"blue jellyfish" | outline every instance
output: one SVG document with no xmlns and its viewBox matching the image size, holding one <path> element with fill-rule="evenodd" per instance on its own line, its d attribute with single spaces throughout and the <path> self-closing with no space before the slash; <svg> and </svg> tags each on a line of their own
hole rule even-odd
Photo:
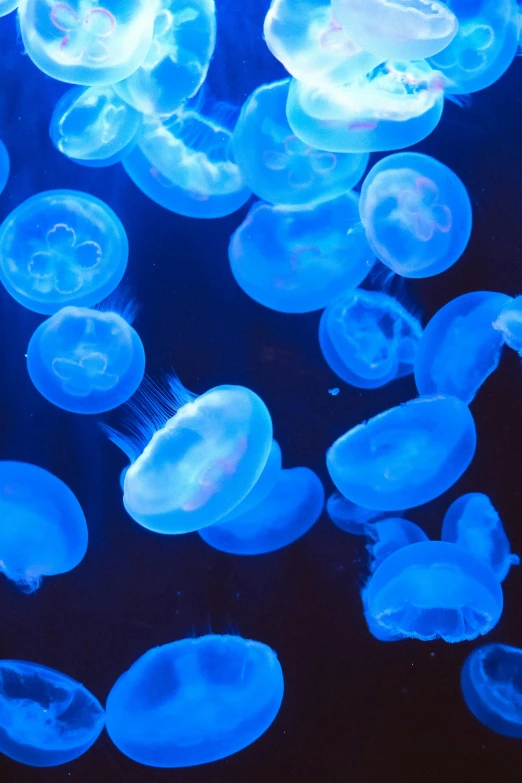
<svg viewBox="0 0 522 783">
<path fill-rule="evenodd" d="M 106 707 L 107 731 L 120 751 L 132 759 L 148 766 L 169 768 L 194 766 L 222 759 L 250 745 L 268 729 L 276 717 L 282 702 L 284 687 L 283 673 L 275 652 L 265 644 L 229 635 L 209 635 L 198 638 L 185 639 L 151 649 L 138 659 L 116 682 L 109 694 Z"/>
<path fill-rule="evenodd" d="M 0 17 L 4 16 L 8 14 L 17 9 L 19 4 L 20 0 L 0 0 Z"/>
<path fill-rule="evenodd" d="M 473 418 L 467 406 L 456 398 L 444 395 L 420 397 L 388 410 L 351 429 L 336 441 L 327 452 L 327 468 L 338 490 L 351 501 L 366 508 L 389 510 L 409 508 L 423 504 L 439 496 L 455 483 L 468 467 L 474 455 L 476 446 L 476 432 Z"/>
<path fill-rule="evenodd" d="M 363 614 L 368 630 L 375 639 L 384 642 L 394 642 L 404 640 L 403 636 L 385 628 L 386 627 L 380 625 L 370 614 L 368 606 L 368 588 L 366 584 L 361 590 L 360 594 L 363 610 Z"/>
<path fill-rule="evenodd" d="M 368 74 L 343 85 L 326 82 L 318 85 L 292 80 L 290 85 L 287 106 L 287 116 L 290 127 L 299 139 L 312 147 L 332 152 L 358 153 L 396 150 L 416 144 L 428 136 L 438 124 L 442 115 L 444 100 L 444 87 L 441 75 L 422 60 L 417 62 L 389 61 L 378 66 Z"/>
<path fill-rule="evenodd" d="M 515 298 L 508 297 L 505 303 L 493 324 L 494 329 L 500 332 L 504 343 L 509 347 L 514 350 L 522 357 L 522 295 Z"/>
<path fill-rule="evenodd" d="M 159 533 L 174 534 L 190 532 L 215 523 L 231 511 L 245 498 L 261 476 L 272 449 L 272 422 L 267 408 L 255 393 L 241 386 L 218 386 L 197 397 L 186 390 L 174 376 L 165 392 L 148 381 L 133 404 L 134 419 L 130 424 L 131 435 L 123 435 L 109 428 L 104 428 L 111 439 L 132 461 L 124 477 L 124 506 L 131 517 L 144 527 Z"/>
<path fill-rule="evenodd" d="M 10 161 L 8 152 L 3 142 L 0 139 L 0 194 L 4 189 L 8 181 L 10 170 Z"/>
<path fill-rule="evenodd" d="M 0 280 L 13 298 L 28 309 L 45 314 L 53 314 L 66 305 L 89 306 L 101 301 L 113 291 L 121 280 L 126 269 L 128 258 L 128 242 L 124 228 L 115 213 L 102 201 L 88 194 L 70 190 L 53 190 L 40 193 L 28 199 L 12 211 L 0 226 Z"/>
<path fill-rule="evenodd" d="M 38 68 L 55 79 L 73 84 L 88 85 L 112 84 L 129 76 L 144 62 L 152 40 L 156 4 L 147 0 L 105 0 L 102 6 L 94 0 L 69 0 L 63 3 L 52 0 L 22 0 L 18 10 L 20 28 L 25 51 Z"/>
<path fill-rule="evenodd" d="M 363 184 L 360 202 L 360 214 L 371 247 L 377 257 L 397 274 L 405 277 L 420 278 L 433 276 L 446 270 L 458 260 L 468 244 L 472 227 L 472 211 L 468 194 L 460 179 L 446 166 L 430 156 L 417 153 L 399 153 L 383 159 L 373 167 Z"/>
<path fill-rule="evenodd" d="M 204 82 L 216 42 L 216 14 L 214 0 L 162 0 L 157 4 L 152 42 L 144 62 L 132 75 L 114 85 L 117 94 L 141 113 L 169 116 L 181 108 L 185 101 L 194 95 Z"/>
<path fill-rule="evenodd" d="M 522 738 L 522 649 L 499 643 L 493 643 L 475 649 L 466 659 L 461 674 L 461 685 L 463 696 L 467 706 L 476 718 L 489 729 L 507 737 Z"/>
<path fill-rule="evenodd" d="M 505 579 L 512 565 L 517 565 L 521 562 L 519 556 L 510 554 L 510 545 L 499 514 L 493 506 L 488 496 L 482 493 L 469 493 L 462 496 L 452 503 L 444 518 L 442 529 L 441 540 L 458 544 L 462 547 L 467 549 L 490 566 L 500 581 Z"/>
<path fill-rule="evenodd" d="M 420 323 L 395 299 L 385 293 L 355 289 L 344 294 L 325 309 L 321 318 L 319 330 L 319 340 L 323 355 L 332 370 L 342 379 L 353 386 L 361 388 L 376 388 L 413 372 L 413 365 L 422 330 Z"/>
<path fill-rule="evenodd" d="M 18 660 L 0 660 L 0 752 L 20 763 L 36 767 L 52 767 L 72 761 L 82 755 L 94 744 L 104 727 L 105 713 L 97 699 L 81 684 L 63 673 L 39 664 Z"/>
<path fill-rule="evenodd" d="M 253 508 L 229 521 L 220 521 L 199 531 L 199 534 L 205 542 L 214 548 L 231 554 L 242 555 L 258 555 L 277 550 L 288 545 L 304 535 L 315 523 L 321 514 L 324 504 L 324 491 L 321 481 L 313 471 L 305 467 L 281 470 L 272 491 Z"/>
<path fill-rule="evenodd" d="M 440 309 L 430 321 L 426 327 L 418 347 L 414 368 L 416 385 L 421 394 L 438 393 L 450 394 L 469 404 L 474 398 L 480 387 L 499 364 L 503 343 L 502 334 L 494 328 L 493 323 L 505 305 L 513 301 L 507 295 L 485 291 L 466 293 L 452 300 Z"/>
<path fill-rule="evenodd" d="M 80 505 L 71 490 L 59 479 L 47 471 L 32 464 L 10 461 L 0 461 L 0 570 L 24 592 L 34 592 L 40 585 L 42 577 L 65 573 L 76 567 L 82 560 L 87 549 L 88 533 L 86 521 Z"/>
<path fill-rule="evenodd" d="M 299 209 L 294 209 L 257 202 L 232 236 L 229 248 L 229 257 L 233 275 L 239 285 L 252 299 L 274 310 L 290 313 L 303 313 L 323 308 L 336 298 L 341 292 L 359 285 L 373 266 L 374 257 L 368 245 L 358 213 L 358 197 L 350 192 L 335 200 Z"/>
<path fill-rule="evenodd" d="M 85 89 L 80 87 L 73 88 L 64 94 L 56 106 L 50 122 L 50 136 L 53 143 L 58 150 L 77 163 L 93 167 L 108 166 L 118 162 L 132 149 L 141 126 L 141 115 L 118 97 L 111 86 L 99 86 Z"/>
<path fill-rule="evenodd" d="M 370 617 L 386 631 L 395 635 L 427 641 L 440 638 L 449 643 L 471 640 L 486 634 L 497 624 L 503 609 L 503 596 L 500 582 L 489 567 L 467 550 L 453 543 L 437 541 L 428 541 L 408 545 L 398 550 L 384 560 L 374 573 L 368 584 L 367 604 Z"/>
<path fill-rule="evenodd" d="M 282 468 L 282 456 L 279 444 L 273 440 L 267 461 L 259 478 L 253 487 L 243 500 L 228 513 L 219 520 L 220 526 L 246 514 L 263 501 L 271 493 L 275 486 Z"/>
<path fill-rule="evenodd" d="M 326 511 L 331 521 L 340 529 L 353 535 L 364 536 L 366 535 L 368 527 L 379 520 L 385 519 L 393 515 L 388 510 L 380 511 L 359 506 L 353 503 L 339 493 L 335 492 L 328 499 L 326 505 Z M 401 512 L 396 510 L 393 513 L 394 518 L 399 518 Z"/>
<path fill-rule="evenodd" d="M 366 525 L 366 534 L 369 540 L 366 548 L 370 555 L 370 571 L 374 572 L 384 560 L 400 549 L 411 544 L 428 541 L 428 536 L 419 526 L 405 519 L 394 517 L 382 519 Z"/>
</svg>

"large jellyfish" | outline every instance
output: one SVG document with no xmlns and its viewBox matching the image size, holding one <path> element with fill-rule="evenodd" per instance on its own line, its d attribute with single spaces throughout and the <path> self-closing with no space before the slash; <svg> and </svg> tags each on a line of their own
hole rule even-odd
<svg viewBox="0 0 522 783">
<path fill-rule="evenodd" d="M 392 517 L 375 521 L 367 525 L 365 533 L 369 541 L 366 547 L 370 556 L 370 572 L 375 571 L 382 562 L 396 551 L 411 544 L 428 541 L 428 536 L 419 526 L 406 519 Z"/>
<path fill-rule="evenodd" d="M 20 2 L 20 0 L 0 0 L 0 17 L 4 16 L 8 14 L 17 9 Z"/>
<path fill-rule="evenodd" d="M 472 211 L 468 194 L 460 179 L 446 166 L 430 156 L 417 153 L 399 153 L 382 159 L 372 169 L 363 183 L 360 202 L 361 219 L 366 230 L 369 243 L 377 257 L 397 274 L 414 278 L 428 277 L 445 271 L 459 259 L 468 244 L 472 226 Z"/>
<path fill-rule="evenodd" d="M 413 365 L 422 330 L 419 321 L 412 315 L 394 298 L 382 292 L 357 289 L 345 293 L 326 308 L 321 318 L 319 330 L 319 340 L 323 355 L 332 370 L 347 383 L 360 388 L 376 388 L 413 372 Z"/>
<path fill-rule="evenodd" d="M 82 560 L 87 549 L 88 533 L 85 517 L 79 503 L 70 489 L 59 479 L 47 471 L 32 464 L 10 461 L 0 461 L 0 571 L 13 581 L 25 592 L 32 592 L 38 588 L 43 577 L 65 573 L 76 567 Z"/>
<path fill-rule="evenodd" d="M 366 508 L 353 503 L 336 491 L 328 499 L 326 505 L 326 511 L 331 521 L 340 529 L 353 535 L 365 536 L 368 528 L 377 521 L 391 517 L 399 518 L 400 512 L 396 510 L 393 513 L 387 510 L 382 511 Z"/>
<path fill-rule="evenodd" d="M 252 299 L 274 310 L 291 313 L 309 312 L 326 306 L 342 292 L 360 284 L 373 266 L 374 258 L 366 240 L 365 233 L 358 216 L 358 197 L 351 192 L 335 200 L 299 209 L 269 205 L 262 202 L 256 203 L 231 238 L 229 256 L 232 272 L 238 284 Z"/>
<path fill-rule="evenodd" d="M 440 638 L 448 642 L 462 642 L 486 634 L 497 624 L 503 609 L 503 596 L 500 582 L 488 566 L 468 551 L 453 543 L 433 541 L 411 544 L 398 550 L 384 560 L 374 573 L 368 585 L 367 604 L 370 617 L 385 630 L 395 635 L 427 641 Z"/>
<path fill-rule="evenodd" d="M 455 483 L 465 471 L 473 458 L 476 446 L 476 432 L 473 418 L 466 405 L 454 397 L 440 395 L 420 397 L 384 412 L 348 431 L 334 443 L 327 453 L 327 467 L 338 490 L 351 501 L 366 508 L 388 510 L 409 508 L 423 504 L 439 496 Z"/>
<path fill-rule="evenodd" d="M 503 341 L 506 345 L 517 352 L 522 358 L 522 296 L 518 296 L 513 299 L 510 296 L 505 303 L 493 324 L 493 328 L 502 335 Z"/>
<path fill-rule="evenodd" d="M 498 366 L 503 345 L 502 334 L 494 328 L 493 323 L 505 305 L 513 301 L 506 295 L 494 292 L 478 291 L 465 294 L 450 301 L 435 314 L 426 327 L 418 347 L 414 370 L 417 388 L 421 394 L 438 393 L 450 394 L 469 404 L 487 378 Z"/>
<path fill-rule="evenodd" d="M 194 766 L 222 759 L 248 746 L 261 736 L 273 722 L 281 706 L 284 689 L 283 673 L 275 652 L 265 644 L 229 635 L 208 635 L 199 638 L 185 639 L 151 649 L 136 661 L 116 682 L 109 694 L 106 707 L 108 733 L 114 743 L 125 755 L 145 765 L 168 768 Z"/>
<path fill-rule="evenodd" d="M 38 68 L 48 75 L 60 81 L 81 85 L 112 84 L 129 76 L 144 62 L 152 40 L 156 3 L 149 0 L 106 0 L 102 6 L 94 0 L 69 0 L 63 3 L 52 0 L 21 0 L 18 11 L 21 34 L 26 52 Z"/>
<path fill-rule="evenodd" d="M 82 755 L 94 744 L 104 727 L 105 713 L 97 699 L 81 684 L 63 673 L 37 663 L 15 660 L 0 660 L 0 752 L 20 763 L 36 767 L 52 767 L 72 761 Z"/>
<path fill-rule="evenodd" d="M 442 115 L 444 100 L 444 87 L 441 75 L 425 62 L 386 61 L 366 75 L 343 85 L 326 82 L 319 86 L 292 79 L 289 91 L 287 106 L 287 116 L 289 124 L 296 136 L 310 146 L 327 151 L 344 153 L 387 151 L 411 146 L 426 138 L 437 126 Z"/>
<path fill-rule="evenodd" d="M 0 194 L 4 189 L 8 181 L 10 170 L 10 161 L 8 152 L 3 142 L 0 139 Z"/>
<path fill-rule="evenodd" d="M 128 242 L 124 228 L 115 213 L 103 202 L 89 194 L 70 190 L 53 190 L 40 193 L 28 199 L 11 212 L 0 227 L 0 280 L 12 297 L 28 309 L 45 314 L 53 314 L 66 305 L 88 306 L 99 302 L 114 290 L 122 278 L 128 262 Z"/>
</svg>

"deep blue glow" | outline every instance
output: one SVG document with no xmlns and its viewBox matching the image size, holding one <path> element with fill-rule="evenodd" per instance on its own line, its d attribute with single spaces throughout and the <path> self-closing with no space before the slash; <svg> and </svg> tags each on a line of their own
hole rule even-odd
<svg viewBox="0 0 522 783">
<path fill-rule="evenodd" d="M 117 680 L 110 693 L 106 704 L 108 733 L 119 750 L 136 761 L 149 766 L 169 768 L 195 766 L 227 757 L 250 745 L 266 731 L 275 719 L 282 701 L 284 688 L 283 673 L 275 652 L 264 644 L 234 636 L 207 635 L 196 639 L 185 639 L 151 649 L 141 657 Z"/>
<path fill-rule="evenodd" d="M 373 522 L 366 527 L 366 534 L 369 540 L 367 547 L 370 557 L 370 571 L 374 572 L 382 562 L 396 551 L 411 544 L 428 541 L 428 537 L 418 525 L 402 518 L 392 517 Z"/>
<path fill-rule="evenodd" d="M 504 343 L 522 356 L 522 295 L 513 299 L 509 298 L 508 299 L 494 322 L 493 327 L 501 333 Z"/>
<path fill-rule="evenodd" d="M 331 521 L 340 529 L 353 535 L 365 536 L 368 528 L 373 523 L 381 519 L 386 519 L 393 514 L 387 510 L 381 511 L 366 508 L 353 503 L 339 493 L 335 492 L 328 499 L 326 505 L 326 511 Z M 394 518 L 399 518 L 399 513 L 396 509 L 393 513 Z"/>
<path fill-rule="evenodd" d="M 0 194 L 4 189 L 8 181 L 10 170 L 10 161 L 8 152 L 3 142 L 0 139 Z"/>
</svg>

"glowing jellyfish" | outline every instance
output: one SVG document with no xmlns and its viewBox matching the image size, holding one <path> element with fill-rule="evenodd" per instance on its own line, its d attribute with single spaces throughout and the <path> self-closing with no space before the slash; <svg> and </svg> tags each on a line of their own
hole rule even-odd
<svg viewBox="0 0 522 783">
<path fill-rule="evenodd" d="M 141 126 L 141 116 L 116 95 L 112 87 L 108 86 L 87 88 L 74 88 L 65 93 L 55 107 L 50 124 L 50 137 L 56 148 L 65 155 L 78 163 L 93 167 L 109 166 L 119 161 L 132 149 Z"/>
<path fill-rule="evenodd" d="M 0 227 L 0 280 L 13 298 L 28 309 L 45 314 L 53 314 L 66 305 L 88 306 L 99 302 L 114 290 L 122 278 L 127 265 L 128 255 L 128 242 L 124 228 L 115 213 L 103 202 L 89 194 L 70 190 L 53 190 L 40 193 L 28 199 L 11 212 Z"/>
<path fill-rule="evenodd" d="M 321 481 L 313 471 L 304 467 L 300 467 L 280 471 L 277 481 L 271 492 L 253 508 L 229 521 L 220 521 L 199 531 L 199 535 L 213 548 L 236 555 L 257 555 L 275 551 L 288 545 L 304 535 L 318 520 L 324 505 L 324 491 Z"/>
<path fill-rule="evenodd" d="M 419 526 L 405 519 L 393 517 L 379 520 L 367 525 L 366 534 L 369 540 L 367 547 L 370 557 L 370 571 L 374 572 L 384 560 L 400 549 L 411 544 L 428 541 L 428 537 Z"/>
<path fill-rule="evenodd" d="M 36 767 L 52 767 L 72 761 L 82 755 L 94 744 L 104 727 L 105 713 L 97 699 L 81 684 L 63 673 L 36 663 L 17 660 L 0 660 L 0 752 L 20 763 Z"/>
<path fill-rule="evenodd" d="M 349 291 L 326 308 L 321 318 L 319 332 L 319 339 L 323 355 L 332 370 L 347 383 L 360 388 L 376 388 L 413 372 L 413 365 L 422 330 L 419 322 L 396 299 L 384 293 L 358 289 Z"/>
<path fill-rule="evenodd" d="M 185 639 L 151 649 L 142 656 L 117 680 L 110 693 L 106 705 L 108 734 L 119 750 L 134 760 L 153 767 L 189 767 L 222 759 L 250 745 L 266 731 L 275 719 L 282 702 L 284 687 L 283 673 L 275 652 L 265 644 L 230 635 L 209 635 L 198 638 Z"/>
<path fill-rule="evenodd" d="M 355 535 L 364 536 L 366 535 L 368 527 L 379 520 L 388 518 L 393 515 L 388 510 L 384 511 L 378 511 L 360 506 L 353 503 L 339 493 L 335 492 L 329 497 L 326 504 L 326 510 L 330 519 L 337 527 L 345 532 Z M 399 518 L 399 513 L 394 511 L 393 518 Z"/>
<path fill-rule="evenodd" d="M 434 541 L 427 541 L 403 547 L 385 559 L 374 573 L 368 585 L 367 604 L 370 617 L 386 631 L 395 635 L 427 641 L 440 638 L 448 642 L 460 642 L 474 639 L 489 632 L 497 623 L 503 611 L 503 595 L 500 583 L 491 569 L 467 550 L 453 543 Z"/>
<path fill-rule="evenodd" d="M 439 393 L 450 394 L 469 404 L 474 398 L 480 387 L 499 364 L 503 343 L 502 334 L 493 327 L 493 323 L 505 304 L 513 301 L 507 295 L 485 291 L 478 291 L 456 297 L 440 309 L 430 321 L 426 327 L 419 345 L 415 362 L 415 380 L 420 394 Z"/>
<path fill-rule="evenodd" d="M 502 735 L 514 738 L 522 738 L 522 649 L 498 643 L 493 643 L 477 648 L 469 655 L 464 664 L 461 675 L 461 685 L 463 696 L 468 707 L 475 717 L 488 728 Z"/>
<path fill-rule="evenodd" d="M 113 85 L 116 92 L 135 109 L 146 114 L 171 115 L 181 107 L 185 101 L 194 95 L 204 82 L 216 42 L 216 14 L 214 0 L 159 0 L 156 13 L 152 43 L 144 63 L 128 78 Z"/>
<path fill-rule="evenodd" d="M 20 2 L 20 0 L 0 0 L 0 17 L 4 16 L 8 14 L 17 9 Z"/>
<path fill-rule="evenodd" d="M 229 248 L 229 258 L 234 278 L 248 296 L 267 307 L 281 312 L 300 313 L 316 310 L 326 306 L 343 291 L 353 288 L 363 281 L 374 263 L 358 213 L 358 196 L 348 193 L 335 200 L 299 209 L 267 205 L 261 202 L 254 204 L 243 222 L 232 236 Z"/>
<path fill-rule="evenodd" d="M 148 0 L 106 0 L 102 6 L 94 0 L 69 0 L 65 2 L 56 2 L 52 0 L 21 0 L 18 12 L 21 34 L 26 52 L 38 68 L 51 77 L 68 83 L 87 85 L 112 84 L 129 76 L 144 62 L 152 40 L 155 11 L 155 3 Z"/>
<path fill-rule="evenodd" d="M 333 152 L 356 153 L 400 149 L 418 143 L 429 135 L 439 123 L 444 105 L 444 90 L 442 76 L 424 61 L 411 62 L 387 61 L 365 76 L 343 85 L 326 82 L 319 86 L 295 80 L 291 81 L 287 105 L 287 116 L 290 127 L 299 139 L 312 147 Z"/>
<path fill-rule="evenodd" d="M 505 303 L 493 324 L 493 328 L 502 334 L 503 341 L 506 345 L 514 350 L 522 357 L 522 295 L 512 299 L 510 296 Z"/>
<path fill-rule="evenodd" d="M 231 511 L 219 520 L 220 525 L 241 517 L 249 512 L 266 498 L 271 493 L 275 486 L 282 468 L 282 456 L 279 444 L 273 439 L 269 455 L 262 472 L 259 478 L 251 490 L 239 504 Z"/>
<path fill-rule="evenodd" d="M 0 194 L 4 189 L 8 181 L 10 170 L 10 161 L 8 152 L 5 146 L 0 139 Z"/>
<path fill-rule="evenodd" d="M 133 406 L 135 417 L 128 437 L 106 428 L 110 438 L 127 454 L 131 462 L 124 479 L 124 506 L 131 517 L 141 525 L 158 533 L 175 534 L 190 532 L 214 523 L 234 509 L 250 492 L 262 474 L 272 447 L 272 422 L 267 408 L 255 393 L 241 386 L 218 386 L 196 398 L 182 387 L 175 377 L 164 394 L 149 383 L 142 394 L 142 406 L 139 399 Z"/>
<path fill-rule="evenodd" d="M 361 219 L 366 230 L 369 243 L 377 257 L 397 274 L 414 278 L 428 277 L 445 271 L 459 259 L 468 244 L 472 227 L 472 211 L 468 194 L 460 179 L 446 166 L 430 156 L 417 153 L 400 153 L 384 158 L 375 165 L 363 183 L 360 202 Z"/>
<path fill-rule="evenodd" d="M 384 412 L 348 431 L 334 443 L 327 453 L 327 467 L 338 490 L 351 501 L 367 508 L 388 510 L 409 508 L 423 504 L 439 496 L 455 483 L 465 471 L 473 458 L 476 446 L 476 431 L 472 415 L 466 405 L 454 397 L 440 395 L 420 397 Z"/>
<path fill-rule="evenodd" d="M 404 640 L 403 636 L 387 629 L 380 625 L 370 614 L 368 606 L 368 588 L 366 584 L 361 590 L 361 601 L 363 609 L 363 615 L 367 625 L 368 630 L 375 639 L 384 642 L 394 642 Z"/>
<path fill-rule="evenodd" d="M 74 494 L 62 481 L 47 471 L 31 464 L 11 461 L 0 461 L 0 571 L 13 581 L 25 592 L 32 592 L 40 586 L 42 577 L 65 573 L 73 569 L 82 561 L 87 548 L 88 532 L 84 514 Z"/>
</svg>

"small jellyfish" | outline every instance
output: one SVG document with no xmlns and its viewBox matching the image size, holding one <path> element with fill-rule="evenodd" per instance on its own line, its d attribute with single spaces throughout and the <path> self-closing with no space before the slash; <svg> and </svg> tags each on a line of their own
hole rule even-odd
<svg viewBox="0 0 522 783">
<path fill-rule="evenodd" d="M 422 327 L 416 318 L 412 315 L 393 297 L 381 292 L 358 289 L 349 291 L 326 308 L 321 318 L 319 330 L 319 341 L 324 358 L 333 371 L 342 379 L 353 386 L 361 388 L 378 388 L 397 378 L 411 374 L 418 344 L 422 333 Z"/>
<path fill-rule="evenodd" d="M 326 82 L 318 86 L 293 79 L 290 85 L 287 106 L 287 116 L 290 127 L 299 139 L 312 147 L 332 152 L 354 153 L 388 151 L 404 148 L 420 142 L 433 131 L 441 119 L 444 101 L 444 87 L 441 75 L 425 62 L 386 61 L 366 75 L 343 85 Z"/>
<path fill-rule="evenodd" d="M 327 466 L 331 477 L 339 491 L 352 502 L 367 508 L 394 510 L 409 508 L 423 504 L 439 496 L 455 483 L 468 467 L 474 455 L 476 446 L 476 432 L 473 418 L 467 406 L 456 398 L 444 395 L 420 397 L 388 410 L 351 429 L 336 441 L 327 452 Z"/>
<path fill-rule="evenodd" d="M 358 196 L 349 192 L 334 200 L 298 209 L 269 205 L 262 202 L 255 203 L 242 223 L 232 236 L 229 248 L 229 256 L 232 272 L 238 284 L 252 299 L 274 310 L 290 313 L 303 313 L 323 308 L 336 298 L 341 292 L 359 285 L 373 266 L 374 258 L 366 240 L 365 233 L 358 216 Z"/>
<path fill-rule="evenodd" d="M 275 652 L 265 644 L 231 635 L 209 635 L 198 638 L 185 639 L 151 649 L 138 659 L 116 682 L 109 694 L 106 707 L 107 730 L 111 739 L 121 752 L 139 763 L 154 767 L 171 768 L 195 766 L 228 757 L 251 744 L 267 730 L 276 717 L 282 702 L 284 689 L 283 673 Z"/>
<path fill-rule="evenodd" d="M 77 163 L 93 167 L 109 166 L 120 161 L 134 146 L 138 132 L 141 127 L 141 116 L 120 98 L 116 94 L 111 86 L 83 88 L 79 87 L 73 88 L 63 95 L 55 107 L 50 124 L 50 136 L 55 148 Z"/>
<path fill-rule="evenodd" d="M 393 517 L 383 519 L 367 524 L 365 534 L 368 538 L 369 542 L 366 547 L 370 555 L 370 572 L 374 572 L 385 559 L 400 549 L 411 544 L 428 541 L 428 536 L 419 526 L 405 519 Z"/>
<path fill-rule="evenodd" d="M 35 591 L 40 585 L 42 577 L 65 573 L 76 567 L 82 560 L 87 549 L 88 533 L 86 521 L 80 505 L 71 490 L 59 479 L 47 471 L 32 464 L 10 461 L 0 461 L 0 571 L 23 591 L 29 593 Z"/>
<path fill-rule="evenodd" d="M 457 297 L 445 305 L 435 314 L 426 327 L 419 344 L 414 367 L 416 385 L 420 394 L 441 393 L 453 395 L 468 404 L 473 400 L 480 387 L 499 364 L 503 343 L 502 334 L 494 329 L 494 322 L 504 306 L 512 301 L 506 294 L 484 291 L 476 291 Z"/>
<path fill-rule="evenodd" d="M 395 635 L 427 641 L 439 638 L 452 643 L 472 640 L 488 633 L 497 623 L 503 611 L 503 595 L 500 583 L 491 569 L 467 550 L 453 543 L 437 541 L 428 541 L 408 545 L 398 550 L 384 560 L 374 573 L 367 586 L 367 604 L 370 617 L 386 631 Z"/>
<path fill-rule="evenodd" d="M 251 490 L 239 504 L 231 511 L 219 520 L 220 525 L 241 517 L 249 512 L 266 498 L 271 493 L 275 486 L 282 468 L 282 456 L 279 444 L 273 439 L 269 455 L 262 472 L 259 478 Z"/>
<path fill-rule="evenodd" d="M 249 188 L 259 197 L 274 204 L 299 206 L 327 200 L 343 195 L 360 181 L 368 164 L 369 157 L 368 153 L 338 154 L 313 148 L 296 137 L 288 124 L 286 109 L 290 80 L 286 80 L 262 85 L 254 91 L 244 104 L 232 138 L 234 157 Z"/>
<path fill-rule="evenodd" d="M 509 297 L 497 317 L 493 324 L 493 328 L 501 334 L 504 343 L 509 347 L 514 350 L 522 357 L 522 295 L 513 299 Z"/>
<path fill-rule="evenodd" d="M 145 61 L 152 39 L 156 3 L 146 0 L 105 0 L 102 6 L 94 0 L 70 0 L 63 2 L 52 0 L 21 0 L 18 12 L 21 34 L 26 53 L 38 68 L 48 75 L 60 81 L 87 86 L 93 85 L 112 84 L 129 76 Z"/>
<path fill-rule="evenodd" d="M 469 197 L 461 180 L 446 166 L 430 156 L 418 153 L 399 153 L 383 159 L 373 167 L 363 183 L 360 202 L 360 214 L 370 245 L 376 256 L 394 272 L 405 277 L 418 278 L 429 277 L 445 271 L 459 259 L 468 244 L 472 227 L 472 212 Z"/>
<path fill-rule="evenodd" d="M 519 556 L 510 554 L 510 545 L 499 514 L 493 506 L 488 496 L 482 493 L 469 493 L 462 496 L 452 503 L 444 518 L 442 529 L 441 540 L 455 543 L 467 549 L 490 566 L 500 581 L 504 580 L 509 572 L 511 565 L 518 565 L 520 561 Z"/>
<path fill-rule="evenodd" d="M 522 738 L 522 649 L 499 643 L 493 643 L 478 648 L 472 651 L 465 661 L 461 675 L 461 686 L 464 699 L 468 708 L 481 723 L 491 730 L 507 737 Z"/>
<path fill-rule="evenodd" d="M 366 536 L 367 528 L 377 521 L 391 517 L 392 513 L 388 510 L 378 511 L 360 506 L 353 503 L 339 493 L 335 492 L 328 499 L 326 505 L 326 511 L 331 521 L 340 529 L 353 535 Z M 399 518 L 399 513 L 396 509 L 393 513 L 394 518 Z"/>
<path fill-rule="evenodd" d="M 0 17 L 4 16 L 8 14 L 17 9 L 20 2 L 20 0 L 0 0 Z"/>
<path fill-rule="evenodd" d="M 128 258 L 128 242 L 125 230 L 115 213 L 102 201 L 88 194 L 70 190 L 53 190 L 40 193 L 28 199 L 12 211 L 0 226 L 0 280 L 14 299 L 29 309 L 42 314 L 53 314 L 66 305 L 91 306 L 108 296 L 120 282 L 126 269 Z"/>
<path fill-rule="evenodd" d="M 10 171 L 10 161 L 8 152 L 3 142 L 0 139 L 0 194 L 4 190 L 8 180 Z"/>
<path fill-rule="evenodd" d="M 324 491 L 321 481 L 313 471 L 305 467 L 280 470 L 277 481 L 271 492 L 253 508 L 229 521 L 220 521 L 199 531 L 201 538 L 213 548 L 232 554 L 241 555 L 257 555 L 275 551 L 292 543 L 304 535 L 315 523 L 321 514 L 324 504 Z"/>
<path fill-rule="evenodd" d="M 0 660 L 0 752 L 17 762 L 35 767 L 52 767 L 72 761 L 86 752 L 94 743 L 104 728 L 105 713 L 97 699 L 81 684 L 63 673 L 39 664 L 18 660 Z"/>
</svg>

